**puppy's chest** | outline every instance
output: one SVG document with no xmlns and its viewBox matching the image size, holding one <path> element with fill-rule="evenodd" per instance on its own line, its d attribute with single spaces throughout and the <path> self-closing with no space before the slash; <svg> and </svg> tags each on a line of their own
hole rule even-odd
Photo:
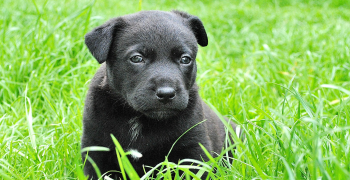
<svg viewBox="0 0 350 180">
<path fill-rule="evenodd" d="M 155 148 L 168 148 L 175 142 L 177 138 L 181 136 L 183 130 L 177 126 L 171 125 L 167 123 L 158 122 L 156 123 L 149 123 L 145 122 L 142 118 L 134 117 L 129 120 L 127 125 L 128 129 L 127 135 L 124 140 L 125 149 L 139 149 L 146 150 L 150 149 L 151 150 Z"/>
</svg>

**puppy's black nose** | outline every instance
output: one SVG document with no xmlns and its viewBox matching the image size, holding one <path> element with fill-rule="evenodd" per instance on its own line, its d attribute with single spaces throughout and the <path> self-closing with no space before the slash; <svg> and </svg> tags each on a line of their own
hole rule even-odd
<svg viewBox="0 0 350 180">
<path fill-rule="evenodd" d="M 176 93 L 174 89 L 175 88 L 167 87 L 161 87 L 156 90 L 156 95 L 158 100 L 162 102 L 167 102 L 175 98 Z"/>
</svg>

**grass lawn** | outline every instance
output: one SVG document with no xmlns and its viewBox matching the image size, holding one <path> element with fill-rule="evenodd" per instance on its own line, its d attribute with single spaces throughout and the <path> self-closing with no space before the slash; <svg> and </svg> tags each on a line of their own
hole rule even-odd
<svg viewBox="0 0 350 180">
<path fill-rule="evenodd" d="M 136 0 L 112 1 L 67 0 L 57 1 L 40 0 L 24 1 L 0 0 L 0 179 L 84 179 L 80 151 L 80 139 L 82 131 L 82 116 L 85 96 L 88 89 L 88 85 L 99 65 L 89 53 L 84 43 L 84 34 L 112 17 L 136 12 L 140 10 L 169 10 L 176 9 L 183 10 L 200 17 L 206 28 L 209 39 L 209 46 L 200 49 L 197 57 L 198 69 L 197 83 L 200 87 L 200 95 L 221 113 L 240 125 L 246 139 L 236 142 L 233 152 L 233 162 L 226 167 L 221 164 L 226 160 L 218 158 L 206 164 L 218 168 L 217 174 L 212 174 L 213 179 L 347 179 L 350 174 L 350 1 L 340 0 L 234 0 L 173 1 L 168 0 L 140 2 Z M 167 173 L 158 175 L 166 177 Z"/>
</svg>

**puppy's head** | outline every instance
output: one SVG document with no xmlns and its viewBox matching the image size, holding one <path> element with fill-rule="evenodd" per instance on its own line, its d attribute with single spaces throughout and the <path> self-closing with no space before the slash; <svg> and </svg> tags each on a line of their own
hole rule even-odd
<svg viewBox="0 0 350 180">
<path fill-rule="evenodd" d="M 188 107 L 189 100 L 189 92 L 193 87 L 196 77 L 196 63 L 195 61 L 198 48 L 197 44 L 205 47 L 208 43 L 207 36 L 202 22 L 196 17 L 180 11 L 165 12 L 159 11 L 143 11 L 141 12 L 112 19 L 104 24 L 87 33 L 85 37 L 85 42 L 89 50 L 99 63 L 106 62 L 106 72 L 109 85 L 113 92 L 124 98 L 131 107 L 136 110 L 153 119 L 165 119 L 176 115 Z"/>
</svg>

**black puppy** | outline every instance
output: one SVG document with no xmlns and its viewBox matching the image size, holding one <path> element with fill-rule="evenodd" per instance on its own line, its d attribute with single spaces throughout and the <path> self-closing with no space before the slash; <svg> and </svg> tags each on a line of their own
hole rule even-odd
<svg viewBox="0 0 350 180">
<path fill-rule="evenodd" d="M 133 166 L 140 176 L 144 174 L 143 165 L 154 166 L 164 160 L 174 142 L 186 131 L 192 127 L 175 145 L 167 160 L 174 162 L 186 158 L 201 160 L 208 160 L 198 143 L 202 143 L 209 152 L 221 152 L 225 137 L 225 131 L 224 126 L 218 117 L 202 100 L 198 94 L 198 88 L 195 82 L 196 76 L 196 56 L 198 48 L 197 44 L 206 47 L 208 43 L 207 34 L 201 21 L 196 17 L 180 11 L 165 12 L 159 11 L 143 11 L 137 13 L 116 18 L 109 21 L 86 34 L 85 42 L 92 55 L 102 64 L 92 80 L 86 99 L 83 120 L 82 148 L 92 146 L 102 146 L 110 148 L 110 152 L 89 152 L 89 156 L 93 159 L 102 173 L 112 170 L 119 170 L 114 144 L 111 139 L 110 133 L 114 135 L 126 151 L 135 150 L 142 154 L 141 158 L 130 159 Z M 84 173 L 96 179 L 95 171 L 88 161 L 84 168 Z M 207 121 L 196 126 L 195 125 L 203 120 Z M 81 155 L 85 159 L 86 153 Z"/>
</svg>

